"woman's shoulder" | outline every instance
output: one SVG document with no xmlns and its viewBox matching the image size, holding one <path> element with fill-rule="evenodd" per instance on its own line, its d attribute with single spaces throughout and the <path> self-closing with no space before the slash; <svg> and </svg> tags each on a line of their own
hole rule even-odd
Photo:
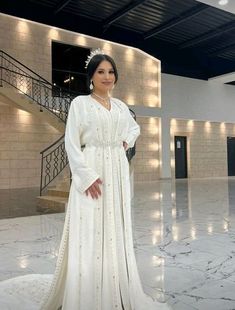
<svg viewBox="0 0 235 310">
<path fill-rule="evenodd" d="M 80 95 L 76 97 L 71 101 L 76 103 L 83 102 L 89 100 L 90 95 Z"/>
<path fill-rule="evenodd" d="M 89 100 L 89 95 L 80 95 L 76 97 L 72 100 L 71 104 L 75 107 L 73 108 L 82 108 L 84 103 L 88 100 Z"/>
</svg>

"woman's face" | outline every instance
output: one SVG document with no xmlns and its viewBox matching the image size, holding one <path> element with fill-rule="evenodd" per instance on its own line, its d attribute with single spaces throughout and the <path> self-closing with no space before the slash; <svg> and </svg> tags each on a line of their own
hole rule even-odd
<svg viewBox="0 0 235 310">
<path fill-rule="evenodd" d="M 109 62 L 105 60 L 101 62 L 97 68 L 92 78 L 93 83 L 94 87 L 94 91 L 107 92 L 111 90 L 112 89 L 115 82 L 115 79 L 114 70 L 110 62 Z"/>
</svg>

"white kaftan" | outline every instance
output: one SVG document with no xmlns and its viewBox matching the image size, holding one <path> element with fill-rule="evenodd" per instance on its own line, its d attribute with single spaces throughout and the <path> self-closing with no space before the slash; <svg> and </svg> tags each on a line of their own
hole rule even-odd
<svg viewBox="0 0 235 310">
<path fill-rule="evenodd" d="M 127 106 L 118 99 L 111 98 L 111 110 L 109 111 L 89 95 L 87 96 L 79 96 L 72 101 L 67 122 L 65 137 L 65 144 L 72 173 L 72 180 L 64 228 L 56 269 L 50 290 L 40 310 L 57 310 L 62 306 L 62 310 L 168 310 L 168 306 L 153 300 L 143 292 L 137 268 L 133 245 L 130 199 L 129 167 L 122 141 L 127 141 L 129 147 L 133 146 L 140 132 L 139 127 L 131 115 Z M 92 199 L 90 195 L 86 197 L 85 190 L 98 178 L 102 179 L 101 194 L 98 199 Z M 82 144 L 86 147 L 81 150 Z"/>
<path fill-rule="evenodd" d="M 155 302 L 143 293 L 137 269 L 133 246 L 130 200 L 129 166 L 123 145 L 123 141 L 127 142 L 129 147 L 133 146 L 140 132 L 139 127 L 131 115 L 126 105 L 118 99 L 111 99 L 111 111 L 108 110 L 90 96 L 79 96 L 72 102 L 68 118 L 65 137 L 66 148 L 72 173 L 72 182 L 68 206 L 64 235 L 64 243 L 62 240 L 55 278 L 49 299 L 43 310 L 57 309 L 61 304 L 63 310 L 140 310 L 167 309 L 166 305 Z M 95 201 L 83 192 L 98 178 L 103 182 L 101 187 L 102 195 Z M 85 145 L 85 149 L 81 152 L 81 145 Z"/>
</svg>

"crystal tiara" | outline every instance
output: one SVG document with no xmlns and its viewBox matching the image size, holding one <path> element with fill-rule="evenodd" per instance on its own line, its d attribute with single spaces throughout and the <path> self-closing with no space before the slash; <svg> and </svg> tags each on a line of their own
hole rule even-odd
<svg viewBox="0 0 235 310">
<path fill-rule="evenodd" d="M 105 54 L 104 51 L 103 51 L 99 48 L 95 50 L 90 53 L 90 54 L 85 62 L 85 67 L 87 70 L 88 65 L 92 58 L 96 55 L 102 54 L 103 55 Z"/>
</svg>

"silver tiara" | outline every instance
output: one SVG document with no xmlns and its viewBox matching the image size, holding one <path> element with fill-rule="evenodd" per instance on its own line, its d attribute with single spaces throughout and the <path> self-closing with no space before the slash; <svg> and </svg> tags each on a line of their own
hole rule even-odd
<svg viewBox="0 0 235 310">
<path fill-rule="evenodd" d="M 90 54 L 85 62 L 85 67 L 87 70 L 88 65 L 92 58 L 96 55 L 102 54 L 103 55 L 105 54 L 104 51 L 99 48 L 95 50 L 90 53 Z"/>
</svg>

